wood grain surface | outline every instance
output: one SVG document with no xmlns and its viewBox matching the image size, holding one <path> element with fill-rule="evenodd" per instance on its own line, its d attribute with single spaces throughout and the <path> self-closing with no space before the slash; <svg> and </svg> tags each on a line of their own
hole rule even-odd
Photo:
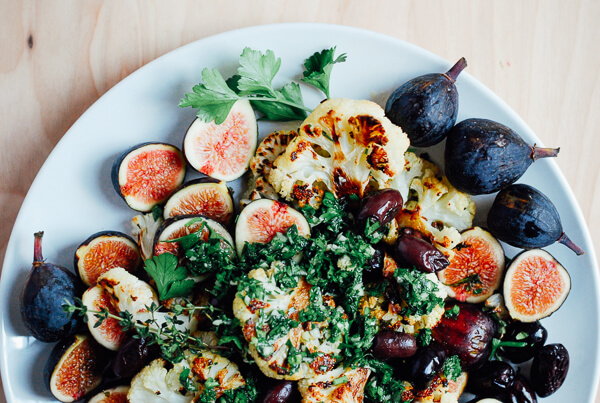
<svg viewBox="0 0 600 403">
<path fill-rule="evenodd" d="M 548 146 L 562 146 L 558 163 L 574 192 L 589 226 L 598 252 L 600 230 L 600 159 L 596 154 L 600 147 L 600 2 L 591 0 L 505 0 L 499 1 L 299 0 L 129 1 L 34 1 L 0 0 L 0 223 L 0 263 L 4 256 L 11 229 L 24 197 L 43 162 L 66 131 L 92 103 L 118 82 L 145 64 L 177 47 L 213 34 L 241 27 L 280 22 L 322 22 L 366 28 L 408 41 L 450 60 L 465 56 L 469 62 L 469 72 L 507 102 L 529 125 Z"/>
</svg>

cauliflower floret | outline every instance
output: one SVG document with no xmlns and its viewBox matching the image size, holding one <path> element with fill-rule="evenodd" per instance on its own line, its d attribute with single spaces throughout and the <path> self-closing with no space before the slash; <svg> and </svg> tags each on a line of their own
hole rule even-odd
<svg viewBox="0 0 600 403">
<path fill-rule="evenodd" d="M 130 403 L 190 403 L 195 401 L 205 392 L 206 382 L 210 379 L 216 398 L 219 398 L 225 391 L 239 388 L 245 386 L 245 382 L 236 364 L 223 357 L 207 351 L 203 351 L 196 354 L 186 351 L 185 359 L 178 363 L 174 364 L 172 368 L 167 370 L 165 360 L 161 358 L 154 360 L 132 379 L 131 384 L 127 397 Z M 183 371 L 188 370 L 188 377 L 190 384 L 194 386 L 198 393 L 189 392 L 181 382 Z"/>
<path fill-rule="evenodd" d="M 155 291 L 150 285 L 131 274 L 121 267 L 116 267 L 101 275 L 98 279 L 97 284 L 103 288 L 108 294 L 113 306 L 120 311 L 127 311 L 132 314 L 134 320 L 138 320 L 143 322 L 149 318 L 149 312 L 148 307 L 154 304 L 158 305 L 158 298 Z"/>
<path fill-rule="evenodd" d="M 375 318 L 381 328 L 386 328 L 399 332 L 408 333 L 416 335 L 422 328 L 431 329 L 440 321 L 444 314 L 443 300 L 448 296 L 435 273 L 423 274 L 412 272 L 415 277 L 407 282 L 403 282 L 402 278 L 398 278 L 398 284 L 392 283 L 388 286 L 388 290 L 383 294 L 377 295 L 370 294 L 362 298 L 360 308 L 361 313 Z M 421 294 L 417 296 L 422 305 L 417 313 L 405 314 L 402 309 L 411 304 L 403 299 L 407 296 L 406 292 L 410 292 L 413 299 L 417 298 L 416 293 Z M 422 283 L 415 291 L 407 290 L 413 282 Z M 389 302 L 384 294 L 395 295 L 394 302 Z M 394 269 L 387 276 L 392 277 Z M 428 301 L 432 301 L 430 307 Z"/>
<path fill-rule="evenodd" d="M 186 358 L 191 368 L 194 379 L 200 382 L 200 393 L 202 393 L 206 381 L 211 380 L 218 382 L 218 386 L 215 386 L 216 398 L 218 399 L 225 391 L 239 388 L 245 385 L 245 381 L 241 374 L 237 365 L 225 358 L 207 351 L 203 351 L 197 355 L 190 354 Z"/>
<path fill-rule="evenodd" d="M 268 198 L 274 200 L 278 200 L 278 195 L 274 188 L 269 184 L 266 178 L 271 170 L 274 162 L 286 149 L 291 140 L 297 136 L 297 131 L 289 130 L 291 131 L 279 131 L 269 134 L 260 144 L 250 162 L 250 169 L 252 174 L 248 181 L 248 188 L 241 201 L 242 205 L 248 204 L 250 202 L 262 198 Z"/>
<path fill-rule="evenodd" d="M 359 101 L 339 98 L 325 101 L 316 108 L 301 125 L 298 136 L 293 139 L 283 154 L 276 159 L 267 177 L 268 181 L 279 194 L 288 200 L 296 199 L 302 204 L 308 203 L 316 207 L 320 204 L 322 194 L 324 190 L 332 191 L 338 198 L 350 194 L 363 195 L 368 185 L 377 188 L 387 188 L 389 180 L 404 169 L 404 153 L 408 148 L 409 140 L 400 128 L 391 123 L 380 106 L 370 101 Z"/>
<path fill-rule="evenodd" d="M 402 199 L 406 202 L 409 198 L 410 187 L 412 180 L 422 175 L 424 164 L 427 162 L 412 152 L 408 151 L 404 154 L 405 162 L 404 169 L 393 178 L 390 182 L 390 186 L 400 192 Z"/>
<path fill-rule="evenodd" d="M 462 393 L 467 383 L 467 373 L 463 371 L 457 380 L 448 380 L 445 383 L 439 375 L 433 379 L 425 390 L 416 392 L 414 403 L 458 403 L 458 400 Z"/>
<path fill-rule="evenodd" d="M 349 325 L 341 307 L 336 308 L 332 298 L 317 292 L 302 276 L 294 288 L 284 287 L 276 282 L 277 272 L 282 269 L 280 262 L 273 262 L 268 269 L 256 269 L 249 272 L 247 284 L 240 287 L 233 304 L 234 316 L 240 320 L 245 338 L 249 343 L 249 351 L 260 369 L 265 375 L 277 379 L 297 380 L 325 373 L 335 367 L 341 351 L 340 345 L 343 340 L 343 335 L 347 333 Z M 308 320 L 301 323 L 302 311 L 313 308 L 313 312 L 326 313 L 324 320 L 319 322 Z M 260 289 L 261 299 L 251 295 L 255 289 Z"/>
<path fill-rule="evenodd" d="M 364 399 L 364 389 L 371 372 L 368 368 L 357 368 L 355 369 L 339 367 L 327 373 L 313 378 L 300 380 L 298 383 L 298 388 L 302 396 L 302 403 L 332 402 L 333 403 L 361 403 Z"/>
<path fill-rule="evenodd" d="M 298 134 L 296 131 L 290 130 L 292 131 L 279 131 L 269 134 L 261 143 L 257 148 L 255 154 L 250 161 L 250 168 L 253 174 L 253 175 L 266 177 L 272 169 L 274 161 L 284 152 L 289 144 Z"/>
<path fill-rule="evenodd" d="M 195 395 L 184 390 L 178 378 L 183 369 L 183 364 L 176 364 L 172 369 L 168 370 L 165 368 L 166 362 L 164 359 L 160 358 L 153 361 L 132 379 L 130 389 L 127 395 L 129 403 L 191 403 Z"/>
<path fill-rule="evenodd" d="M 147 214 L 134 216 L 132 220 L 133 229 L 132 234 L 137 240 L 142 260 L 145 260 L 153 256 L 153 246 L 156 233 L 163 222 L 162 216 L 155 218 L 153 211 Z"/>
<path fill-rule="evenodd" d="M 475 205 L 470 196 L 454 188 L 445 177 L 438 178 L 438 169 L 434 164 L 407 153 L 408 164 L 404 173 L 396 176 L 389 186 L 400 190 L 405 202 L 404 209 L 396 218 L 400 227 L 408 227 L 416 229 L 426 235 L 443 250 L 450 250 L 460 242 L 460 232 L 471 227 L 475 212 Z"/>
</svg>

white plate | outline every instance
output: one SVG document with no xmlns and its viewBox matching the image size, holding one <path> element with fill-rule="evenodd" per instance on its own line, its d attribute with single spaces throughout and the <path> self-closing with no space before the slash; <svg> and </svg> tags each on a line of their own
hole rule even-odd
<svg viewBox="0 0 600 403">
<path fill-rule="evenodd" d="M 130 231 L 129 221 L 134 214 L 116 194 L 110 182 L 110 169 L 114 159 L 124 150 L 138 143 L 155 140 L 164 141 L 180 146 L 185 130 L 194 116 L 194 110 L 178 108 L 179 99 L 199 81 L 202 67 L 218 67 L 226 78 L 235 71 L 239 55 L 245 46 L 264 51 L 271 48 L 282 61 L 280 80 L 299 80 L 304 59 L 316 51 L 334 46 L 348 55 L 348 62 L 334 66 L 331 88 L 332 96 L 372 99 L 382 104 L 391 91 L 410 78 L 426 73 L 447 71 L 451 63 L 405 42 L 371 32 L 345 27 L 315 24 L 286 24 L 255 27 L 221 34 L 187 45 L 156 60 L 132 74 L 104 95 L 73 125 L 48 158 L 35 180 L 21 208 L 7 248 L 0 287 L 0 339 L 2 380 L 8 403 L 55 402 L 46 390 L 42 378 L 42 369 L 52 347 L 30 337 L 20 320 L 19 295 L 32 260 L 34 231 L 44 230 L 44 258 L 71 268 L 75 247 L 91 234 L 101 230 Z M 588 230 L 572 193 L 554 161 L 546 159 L 535 163 L 520 181 L 536 187 L 550 197 L 560 212 L 566 233 L 588 253 L 579 257 L 560 244 L 546 248 L 571 272 L 572 292 L 561 309 L 543 322 L 549 332 L 549 342 L 562 342 L 571 354 L 570 372 L 563 387 L 544 402 L 592 402 L 598 377 L 599 351 L 598 311 L 599 303 L 598 270 Z M 531 143 L 542 143 L 520 118 L 494 94 L 466 73 L 462 73 L 457 82 L 460 95 L 459 121 L 469 117 L 489 118 L 510 126 Z M 315 107 L 320 100 L 318 92 L 303 86 L 306 105 Z M 476 201 L 483 212 L 492 198 L 480 197 Z M 263 135 L 275 125 L 260 124 Z M 506 252 L 511 256 L 517 251 L 510 247 Z M 439 158 L 439 147 L 432 153 Z"/>
</svg>

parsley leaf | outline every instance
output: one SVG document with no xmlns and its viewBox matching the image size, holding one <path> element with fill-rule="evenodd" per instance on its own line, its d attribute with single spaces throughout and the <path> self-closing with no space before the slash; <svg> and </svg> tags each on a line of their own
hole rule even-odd
<svg viewBox="0 0 600 403">
<path fill-rule="evenodd" d="M 192 93 L 186 93 L 178 106 L 183 107 L 192 107 L 198 109 L 197 116 L 204 121 L 209 122 L 214 120 L 217 125 L 224 122 L 235 102 L 241 99 L 249 100 L 254 108 L 264 115 L 267 120 L 303 120 L 311 110 L 304 105 L 300 88 L 297 83 L 288 83 L 280 89 L 275 89 L 272 83 L 281 65 L 281 59 L 276 57 L 272 51 L 268 50 L 264 53 L 246 47 L 240 55 L 238 73 L 226 81 L 216 69 L 203 69 L 202 74 L 203 82 L 193 87 Z"/>
<path fill-rule="evenodd" d="M 425 273 L 422 273 L 415 269 L 409 269 L 399 268 L 394 271 L 394 276 L 402 289 L 401 298 L 406 301 L 407 306 L 402 309 L 404 315 L 414 315 L 418 316 L 425 315 L 429 315 L 437 305 L 443 306 L 443 300 L 435 294 L 439 290 L 437 284 L 427 278 Z"/>
<path fill-rule="evenodd" d="M 461 374 L 462 370 L 459 357 L 454 355 L 447 359 L 444 363 L 442 367 L 443 372 L 445 377 L 450 380 L 456 381 Z"/>
<path fill-rule="evenodd" d="M 179 377 L 179 381 L 180 383 L 186 391 L 194 392 L 198 392 L 198 388 L 190 377 L 190 372 L 192 371 L 188 368 L 184 368 L 182 372 L 180 373 Z"/>
<path fill-rule="evenodd" d="M 186 93 L 178 106 L 183 107 L 190 106 L 197 109 L 197 117 L 207 122 L 214 121 L 217 125 L 224 122 L 235 102 L 241 99 L 228 85 L 218 70 L 205 68 L 202 72 L 202 77 L 203 83 L 196 85 L 192 88 L 193 93 Z"/>
<path fill-rule="evenodd" d="M 432 333 L 431 329 L 427 328 L 421 328 L 418 332 L 417 337 L 416 335 L 417 341 L 418 341 L 420 346 L 426 346 L 430 344 L 433 340 Z"/>
<path fill-rule="evenodd" d="M 455 305 L 450 308 L 445 310 L 444 316 L 450 319 L 452 319 L 456 320 L 460 312 L 460 307 L 459 305 Z"/>
<path fill-rule="evenodd" d="M 281 65 L 281 59 L 276 57 L 272 50 L 267 50 L 264 55 L 259 51 L 253 50 L 247 47 L 243 51 L 239 60 L 240 66 L 238 69 L 238 74 L 240 78 L 237 84 L 240 96 L 249 95 L 254 95 L 258 93 L 270 94 L 272 96 L 276 96 L 272 86 L 272 81 L 279 70 Z"/>
<path fill-rule="evenodd" d="M 149 275 L 153 278 L 156 284 L 160 300 L 164 300 L 175 297 L 181 297 L 188 296 L 191 292 L 195 284 L 193 280 L 187 278 L 187 271 L 182 267 L 177 267 L 177 257 L 168 253 L 163 254 L 147 259 L 144 263 L 144 268 Z"/>
<path fill-rule="evenodd" d="M 303 73 L 304 78 L 301 79 L 301 80 L 318 88 L 325 94 L 327 98 L 330 98 L 329 88 L 331 72 L 334 64 L 346 61 L 346 53 L 339 56 L 334 61 L 334 56 L 336 48 L 334 47 L 329 49 L 325 49 L 320 52 L 316 52 L 306 60 L 304 64 L 305 70 Z"/>
<path fill-rule="evenodd" d="M 257 101 L 251 100 L 252 106 L 261 113 L 264 114 L 264 118 L 268 120 L 280 121 L 291 120 L 298 120 L 306 118 L 306 112 L 298 107 L 291 106 L 294 105 L 303 105 L 303 99 L 299 85 L 295 83 L 288 83 L 280 90 L 274 90 L 273 94 L 275 98 L 273 102 L 268 102 L 264 99 Z M 290 105 L 286 103 L 292 103 Z"/>
</svg>

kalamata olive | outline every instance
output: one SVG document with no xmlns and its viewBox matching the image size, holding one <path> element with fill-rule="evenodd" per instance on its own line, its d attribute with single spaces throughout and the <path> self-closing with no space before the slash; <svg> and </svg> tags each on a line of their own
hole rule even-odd
<svg viewBox="0 0 600 403">
<path fill-rule="evenodd" d="M 378 333 L 375 337 L 372 349 L 374 356 L 379 359 L 384 360 L 400 358 L 405 358 L 413 356 L 417 351 L 417 344 L 414 335 L 407 333 L 401 333 L 389 330 L 385 330 Z"/>
<path fill-rule="evenodd" d="M 264 399 L 263 398 L 263 403 L 292 403 L 294 400 L 294 390 L 295 392 L 294 384 L 290 381 L 279 381 L 270 388 L 267 392 Z"/>
<path fill-rule="evenodd" d="M 532 387 L 529 383 L 521 374 L 516 375 L 515 379 L 512 385 L 508 390 L 506 396 L 506 401 L 510 403 L 537 403 L 537 399 L 534 391 Z"/>
<path fill-rule="evenodd" d="M 410 366 L 409 374 L 409 378 L 412 382 L 417 390 L 422 390 L 426 388 L 428 383 L 434 378 L 436 374 L 440 372 L 447 356 L 444 348 L 437 343 L 433 343 L 419 350 L 411 359 L 408 365 Z"/>
<path fill-rule="evenodd" d="M 536 393 L 541 397 L 546 397 L 552 394 L 561 387 L 567 375 L 570 361 L 568 351 L 563 345 L 559 344 L 550 344 L 543 347 L 537 352 L 534 358 L 531 369 L 531 381 Z"/>
<path fill-rule="evenodd" d="M 376 247 L 374 253 L 371 258 L 367 261 L 366 265 L 363 271 L 363 282 L 375 282 L 381 280 L 383 277 L 384 260 L 385 254 L 382 250 Z"/>
<path fill-rule="evenodd" d="M 484 396 L 497 395 L 505 392 L 511 386 L 514 381 L 515 376 L 515 372 L 511 365 L 502 361 L 486 361 L 478 370 L 469 372 L 467 388 L 474 394 Z"/>
<path fill-rule="evenodd" d="M 380 225 L 385 225 L 395 218 L 403 206 L 403 200 L 400 192 L 394 189 L 385 189 L 372 193 L 363 199 L 361 209 L 357 217 L 357 221 L 360 228 L 364 228 L 365 225 L 368 219 L 374 222 L 379 222 Z"/>
<path fill-rule="evenodd" d="M 112 361 L 111 366 L 112 371 L 117 377 L 124 378 L 132 376 L 139 372 L 145 365 L 149 363 L 152 357 L 151 350 L 152 350 L 148 345 L 148 340 L 143 338 L 135 338 L 131 337 L 122 344 Z"/>
<path fill-rule="evenodd" d="M 507 326 L 506 333 L 501 341 L 520 342 L 524 342 L 528 344 L 523 347 L 501 347 L 500 356 L 507 358 L 514 363 L 522 363 L 531 359 L 535 354 L 546 342 L 548 334 L 546 329 L 541 325 L 539 321 L 526 323 L 518 321 L 514 321 Z"/>
<path fill-rule="evenodd" d="M 428 242 L 429 244 L 429 241 L 427 237 L 421 232 L 415 229 L 409 227 L 405 227 L 400 230 L 401 234 L 418 237 Z"/>
<path fill-rule="evenodd" d="M 427 273 L 433 273 L 445 269 L 449 264 L 449 260 L 436 247 L 419 237 L 412 235 L 401 234 L 398 238 L 393 248 L 392 253 L 394 258 L 400 266 L 407 267 L 415 267 L 420 271 Z"/>
</svg>

